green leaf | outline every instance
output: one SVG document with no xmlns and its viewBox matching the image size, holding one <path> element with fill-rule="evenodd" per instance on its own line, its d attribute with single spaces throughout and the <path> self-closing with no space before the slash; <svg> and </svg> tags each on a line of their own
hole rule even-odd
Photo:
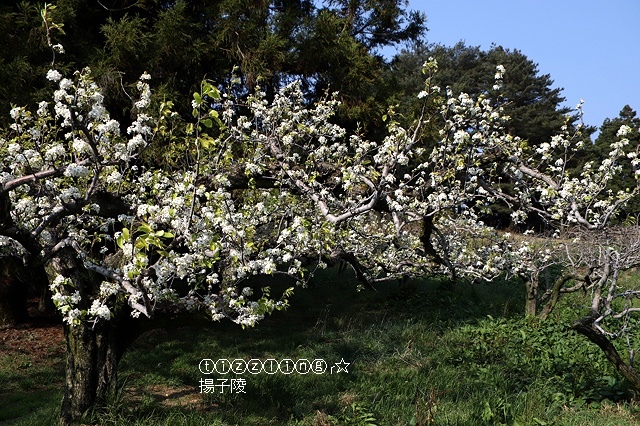
<svg viewBox="0 0 640 426">
<path fill-rule="evenodd" d="M 164 248 L 165 246 L 159 238 L 154 237 L 150 237 L 148 241 L 148 243 L 150 246 L 154 246 L 160 248 Z"/>
<path fill-rule="evenodd" d="M 204 80 L 202 84 L 203 96 L 207 96 L 216 100 L 218 100 L 221 98 L 219 90 L 213 85 L 209 82 Z"/>
<path fill-rule="evenodd" d="M 145 224 L 140 225 L 138 229 L 138 233 L 139 232 L 147 233 L 148 234 L 153 232 L 153 230 L 148 224 L 144 223 Z"/>
<path fill-rule="evenodd" d="M 200 144 L 203 148 L 208 149 L 210 146 L 213 141 L 214 143 L 214 139 L 207 135 L 202 135 L 198 140 Z"/>
</svg>

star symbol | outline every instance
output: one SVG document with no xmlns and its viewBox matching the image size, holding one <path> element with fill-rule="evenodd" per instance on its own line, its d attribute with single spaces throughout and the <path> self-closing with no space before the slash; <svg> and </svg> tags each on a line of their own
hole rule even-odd
<svg viewBox="0 0 640 426">
<path fill-rule="evenodd" d="M 351 364 L 346 362 L 345 363 L 343 357 L 339 363 L 335 363 L 335 365 L 337 368 L 337 373 L 339 373 L 343 371 L 346 373 L 348 373 L 347 367 Z"/>
</svg>

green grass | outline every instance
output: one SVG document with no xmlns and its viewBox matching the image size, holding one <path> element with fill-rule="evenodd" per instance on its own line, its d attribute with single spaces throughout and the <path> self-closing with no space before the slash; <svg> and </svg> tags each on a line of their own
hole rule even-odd
<svg viewBox="0 0 640 426">
<path fill-rule="evenodd" d="M 58 409 L 61 398 L 61 388 L 63 377 L 63 358 L 54 351 L 51 352 L 51 357 L 41 364 L 34 360 L 27 354 L 4 353 L 0 350 L 0 424 L 33 425 L 39 425 L 46 421 L 57 419 L 56 409 Z M 24 345 L 30 345 L 31 341 L 25 340 Z"/>
<path fill-rule="evenodd" d="M 626 385 L 614 372 L 598 349 L 568 328 L 580 314 L 587 301 L 577 294 L 564 299 L 548 321 L 543 323 L 522 317 L 524 296 L 517 285 L 501 282 L 473 286 L 437 280 L 380 286 L 378 292 L 355 292 L 355 285 L 346 277 L 329 272 L 320 276 L 310 288 L 298 290 L 287 312 L 278 313 L 253 329 L 246 330 L 224 323 L 203 327 L 156 330 L 142 336 L 125 356 L 120 367 L 120 389 L 105 408 L 89 417 L 86 423 L 112 425 L 364 425 L 368 424 L 389 425 L 631 425 L 640 424 L 640 409 L 631 399 Z M 246 379 L 245 393 L 199 394 L 199 379 L 223 377 L 202 375 L 197 366 L 203 358 L 214 359 L 323 359 L 331 364 L 342 359 L 350 363 L 348 373 L 316 375 L 248 374 L 237 376 Z M 0 402 L 0 419 L 9 420 L 7 424 L 54 424 L 60 394 L 30 394 L 22 387 L 22 399 L 13 405 L 32 405 L 30 416 L 8 410 Z M 7 374 L 0 363 L 0 376 Z"/>
</svg>

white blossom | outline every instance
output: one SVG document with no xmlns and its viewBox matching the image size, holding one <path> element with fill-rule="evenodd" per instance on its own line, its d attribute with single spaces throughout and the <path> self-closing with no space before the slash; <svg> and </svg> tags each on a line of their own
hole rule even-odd
<svg viewBox="0 0 640 426">
<path fill-rule="evenodd" d="M 70 163 L 67 167 L 64 173 L 65 176 L 72 177 L 84 177 L 90 174 L 90 169 L 86 166 L 75 163 Z"/>
<path fill-rule="evenodd" d="M 60 81 L 62 77 L 62 75 L 57 70 L 51 69 L 47 72 L 46 78 L 51 81 L 56 82 Z"/>
<path fill-rule="evenodd" d="M 88 315 L 96 317 L 106 320 L 110 320 L 111 316 L 111 313 L 108 307 L 98 299 L 92 301 L 92 305 L 88 311 Z"/>
</svg>

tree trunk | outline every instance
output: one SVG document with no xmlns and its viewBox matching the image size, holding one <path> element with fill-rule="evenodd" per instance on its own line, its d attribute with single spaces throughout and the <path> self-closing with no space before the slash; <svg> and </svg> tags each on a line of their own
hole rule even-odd
<svg viewBox="0 0 640 426">
<path fill-rule="evenodd" d="M 79 422 L 88 411 L 103 404 L 109 393 L 115 389 L 117 377 L 117 364 L 122 353 L 119 336 L 125 333 L 118 319 L 122 312 L 115 311 L 110 320 L 100 320 L 95 323 L 87 320 L 81 320 L 78 324 L 70 325 L 65 323 L 64 328 L 67 350 L 66 371 L 66 380 L 61 409 L 60 423 L 66 425 Z M 86 269 L 73 250 L 64 248 L 54 257 L 51 264 L 53 271 L 71 279 L 74 287 L 62 289 L 66 292 L 78 291 L 81 298 L 76 308 L 88 311 L 95 296 L 99 291 L 101 277 Z"/>
<path fill-rule="evenodd" d="M 537 279 L 525 279 L 524 281 L 525 283 L 526 295 L 525 312 L 526 316 L 536 316 L 538 308 L 538 283 Z"/>
<path fill-rule="evenodd" d="M 624 361 L 611 341 L 603 334 L 593 326 L 593 320 L 599 316 L 595 312 L 590 315 L 580 320 L 576 321 L 572 328 L 581 334 L 587 337 L 591 342 L 596 344 L 604 353 L 607 358 L 614 366 L 617 372 L 627 379 L 636 391 L 640 391 L 640 376 L 635 369 Z"/>
<path fill-rule="evenodd" d="M 552 289 L 540 314 L 540 319 L 545 321 L 554 309 L 558 302 L 560 298 L 560 293 L 564 286 L 570 279 L 575 278 L 571 275 L 567 275 L 563 274 L 556 278 Z"/>
<path fill-rule="evenodd" d="M 63 426 L 80 422 L 84 416 L 94 409 L 103 406 L 108 396 L 115 391 L 117 383 L 117 366 L 124 352 L 140 334 L 155 327 L 180 324 L 174 316 L 163 317 L 164 321 L 131 318 L 127 305 L 117 305 L 111 308 L 111 320 L 100 320 L 95 323 L 84 320 L 73 326 L 64 323 L 64 329 L 67 349 L 66 380 L 61 408 L 60 422 Z M 53 269 L 64 276 L 70 277 L 73 283 L 73 291 L 78 291 L 82 297 L 77 307 L 82 310 L 89 309 L 93 297 L 99 290 L 101 278 L 84 268 L 83 264 L 75 258 L 75 253 L 68 250 L 61 250 L 56 258 L 52 258 Z"/>
<path fill-rule="evenodd" d="M 83 323 L 73 326 L 65 325 L 64 329 L 67 346 L 66 381 L 61 411 L 61 424 L 67 425 L 78 421 L 91 409 L 104 403 L 106 398 L 115 388 L 117 377 L 117 365 L 121 352 L 118 347 L 118 339 L 116 333 L 116 324 L 109 322 L 98 323 L 94 328 L 91 323 Z"/>
</svg>

